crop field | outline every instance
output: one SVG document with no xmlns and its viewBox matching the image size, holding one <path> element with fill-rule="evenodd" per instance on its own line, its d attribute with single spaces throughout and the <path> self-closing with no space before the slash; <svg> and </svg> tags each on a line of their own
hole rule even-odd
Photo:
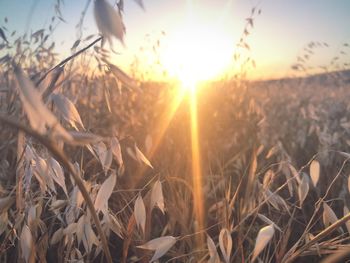
<svg viewBox="0 0 350 263">
<path fill-rule="evenodd" d="M 105 0 L 85 1 L 80 10 L 93 9 L 98 30 L 95 34 L 78 38 L 67 55 L 60 54 L 51 36 L 55 34 L 55 21 L 64 21 L 65 14 L 60 11 L 63 0 L 54 0 L 56 9 L 47 27 L 21 35 L 11 29 L 11 17 L 0 17 L 0 187 L 0 262 L 282 262 L 347 262 L 350 258 L 350 74 L 347 63 L 339 65 L 335 56 L 326 72 L 308 73 L 306 55 L 291 67 L 298 75 L 270 80 L 253 80 L 246 77 L 248 59 L 240 57 L 249 50 L 248 33 L 243 33 L 235 59 L 246 59 L 236 76 L 194 83 L 188 76 L 179 81 L 154 80 L 143 76 L 141 68 L 127 73 L 111 61 L 114 53 L 110 40 L 124 42 L 123 10 L 122 1 L 113 6 Z M 242 31 L 253 30 L 253 23 L 262 10 L 253 8 Z M 342 59 L 348 62 L 349 45 L 342 42 Z M 311 53 L 314 48 L 327 43 L 309 42 L 306 51 Z M 142 10 L 148 2 L 135 1 Z"/>
</svg>

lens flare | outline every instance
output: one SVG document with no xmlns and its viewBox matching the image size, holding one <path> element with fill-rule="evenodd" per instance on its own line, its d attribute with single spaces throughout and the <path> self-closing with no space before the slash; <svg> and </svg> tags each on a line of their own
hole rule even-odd
<svg viewBox="0 0 350 263">
<path fill-rule="evenodd" d="M 197 226 L 196 232 L 203 230 L 205 225 L 204 218 L 204 200 L 202 188 L 202 168 L 201 159 L 199 138 L 198 121 L 196 88 L 194 86 L 189 88 L 190 94 L 190 104 L 191 126 L 191 135 L 192 157 L 192 175 L 193 185 L 195 217 Z M 197 237 L 197 247 L 202 247 L 204 243 L 203 235 L 199 234 Z"/>
</svg>

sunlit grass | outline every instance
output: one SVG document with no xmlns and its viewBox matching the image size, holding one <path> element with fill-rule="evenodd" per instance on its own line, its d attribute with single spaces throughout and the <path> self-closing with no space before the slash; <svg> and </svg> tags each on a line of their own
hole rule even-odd
<svg viewBox="0 0 350 263">
<path fill-rule="evenodd" d="M 286 79 L 282 81 L 251 82 L 246 79 L 245 71 L 253 61 L 241 59 L 248 66 L 240 68 L 240 76 L 222 81 L 212 81 L 225 71 L 226 60 L 230 58 L 230 48 L 219 28 L 211 27 L 194 17 L 193 0 L 187 0 L 190 12 L 188 18 L 174 38 L 166 55 L 167 69 L 174 76 L 166 83 L 132 78 L 117 66 L 106 61 L 111 52 L 96 45 L 112 36 L 123 42 L 125 32 L 120 7 L 112 6 L 105 0 L 92 1 L 99 30 L 103 37 L 79 38 L 72 47 L 72 54 L 60 62 L 56 58 L 52 26 L 19 38 L 2 26 L 0 30 L 0 49 L 6 55 L 0 58 L 0 157 L 0 256 L 0 262 L 18 261 L 29 262 L 132 262 L 290 262 L 308 261 L 343 262 L 348 255 L 350 226 L 349 199 L 350 183 L 348 162 L 350 153 L 349 85 L 347 72 L 337 72 L 337 83 L 332 73 L 305 79 Z M 254 14 L 261 12 L 254 6 L 248 19 L 238 46 L 246 51 L 250 49 L 245 38 L 253 27 Z M 94 57 L 99 65 L 91 74 L 94 63 Z M 306 50 L 308 56 L 314 44 Z"/>
<path fill-rule="evenodd" d="M 156 133 L 154 135 L 154 140 L 150 149 L 148 153 L 149 158 L 152 159 L 155 155 L 157 152 L 167 130 L 171 122 L 186 94 L 186 89 L 182 88 L 177 88 L 175 91 L 174 97 L 173 98 L 169 103 L 166 108 L 159 122 L 159 123 L 155 129 Z M 134 181 L 135 186 L 138 182 L 138 180 L 142 178 L 147 167 L 143 167 L 139 172 L 137 176 L 137 180 Z"/>
</svg>

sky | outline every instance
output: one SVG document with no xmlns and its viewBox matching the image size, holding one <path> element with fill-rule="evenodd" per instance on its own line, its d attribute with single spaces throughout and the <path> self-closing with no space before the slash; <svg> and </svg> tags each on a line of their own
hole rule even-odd
<svg viewBox="0 0 350 263">
<path fill-rule="evenodd" d="M 152 45 L 160 38 L 162 45 L 159 52 L 162 59 L 166 57 L 169 64 L 180 63 L 179 59 L 189 65 L 185 70 L 202 65 L 213 60 L 214 56 L 209 54 L 221 54 L 224 59 L 230 58 L 230 65 L 225 64 L 225 67 L 237 67 L 231 59 L 241 35 L 247 18 L 250 14 L 253 7 L 261 8 L 261 13 L 255 20 L 247 40 L 250 47 L 249 56 L 255 60 L 256 67 L 251 69 L 249 75 L 255 79 L 263 79 L 283 77 L 292 75 L 291 66 L 297 62 L 297 56 L 304 55 L 303 50 L 310 41 L 326 42 L 329 46 L 316 49 L 309 63 L 311 65 L 328 65 L 333 57 L 337 56 L 341 50 L 350 54 L 350 48 L 344 49 L 343 44 L 350 41 L 350 18 L 349 14 L 350 6 L 350 1 L 346 0 L 258 0 L 151 0 L 144 0 L 145 11 L 141 9 L 134 0 L 125 0 L 125 10 L 123 19 L 127 30 L 125 42 L 126 47 L 115 41 L 114 49 L 122 54 L 113 56 L 113 63 L 128 71 L 129 66 L 136 55 L 140 57 L 140 47 L 143 47 L 143 61 L 147 65 L 147 56 L 152 53 Z M 20 33 L 27 32 L 33 32 L 48 25 L 52 16 L 55 14 L 54 7 L 56 0 L 0 0 L 0 26 L 4 25 L 4 18 L 7 17 L 9 21 L 6 26 L 10 31 L 15 30 Z M 87 0 L 64 0 L 62 7 L 62 14 L 65 21 L 58 24 L 52 40 L 56 42 L 57 50 L 63 57 L 70 54 L 70 49 L 77 37 L 76 25 Z M 203 59 L 200 63 L 192 64 L 185 59 L 192 54 L 192 50 L 183 51 L 183 46 L 196 41 L 199 37 L 203 43 L 211 42 L 209 46 L 203 45 L 203 50 L 198 50 L 197 60 Z M 93 15 L 93 3 L 91 3 L 84 22 L 83 35 L 98 34 Z M 192 19 L 188 20 L 189 2 L 191 2 Z M 202 32 L 200 36 L 191 36 L 191 32 Z M 342 59 L 349 61 L 349 55 L 342 55 Z M 192 26 L 194 31 L 187 32 Z M 208 74 L 203 71 L 197 74 Z M 160 32 L 166 32 L 165 37 Z M 175 65 L 180 68 L 185 65 Z M 144 67 L 149 71 L 151 67 Z M 182 33 L 186 31 L 188 35 Z M 201 54 L 206 50 L 206 54 Z M 180 56 L 185 53 L 185 57 Z"/>
</svg>

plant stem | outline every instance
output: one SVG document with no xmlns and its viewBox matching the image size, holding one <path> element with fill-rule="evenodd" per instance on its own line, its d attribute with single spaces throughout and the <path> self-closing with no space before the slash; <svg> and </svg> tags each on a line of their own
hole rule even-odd
<svg viewBox="0 0 350 263">
<path fill-rule="evenodd" d="M 297 257 L 301 255 L 302 251 L 303 252 L 316 243 L 334 231 L 338 228 L 343 224 L 350 220 L 350 213 L 338 220 L 327 228 L 325 229 L 317 235 L 311 240 L 299 249 L 293 253 L 293 255 L 285 261 L 285 263 L 289 263 L 294 261 Z"/>
<path fill-rule="evenodd" d="M 79 55 L 84 52 L 91 47 L 103 39 L 102 35 L 87 46 L 84 48 L 80 50 L 63 60 L 58 64 L 47 71 L 44 74 L 36 83 L 36 87 L 37 86 L 46 78 L 49 73 L 58 68 L 63 66 L 68 62 Z"/>
</svg>

